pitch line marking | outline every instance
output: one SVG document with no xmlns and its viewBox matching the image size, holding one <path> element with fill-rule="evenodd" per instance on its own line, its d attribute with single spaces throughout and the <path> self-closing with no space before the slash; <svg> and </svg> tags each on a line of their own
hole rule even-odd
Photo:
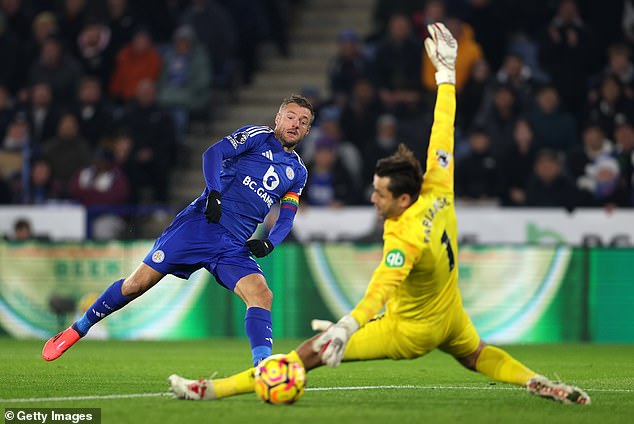
<svg viewBox="0 0 634 424">
<path fill-rule="evenodd" d="M 342 391 L 365 390 L 398 389 L 431 390 L 522 390 L 521 388 L 515 387 L 499 387 L 494 385 L 485 387 L 467 386 L 434 386 L 412 385 L 378 385 L 376 386 L 358 386 L 336 387 L 320 387 L 306 388 L 306 391 Z M 0 399 L 0 403 L 15 403 L 38 402 L 69 401 L 96 400 L 124 399 L 150 397 L 168 397 L 172 396 L 172 392 L 161 392 L 159 393 L 147 393 L 125 394 L 74 396 L 60 397 L 28 398 Z M 588 389 L 589 392 L 633 393 L 634 389 Z"/>
</svg>

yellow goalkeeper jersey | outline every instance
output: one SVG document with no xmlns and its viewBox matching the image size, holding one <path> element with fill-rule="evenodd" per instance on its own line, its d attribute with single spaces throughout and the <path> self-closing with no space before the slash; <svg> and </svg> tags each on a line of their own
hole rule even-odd
<svg viewBox="0 0 634 424">
<path fill-rule="evenodd" d="M 364 297 L 350 313 L 363 326 L 385 306 L 387 314 L 410 320 L 428 318 L 443 312 L 460 298 L 457 286 L 458 275 L 457 256 L 457 224 L 454 206 L 454 162 L 453 158 L 455 103 L 455 86 L 443 83 L 438 88 L 434 117 L 426 164 L 426 170 L 419 198 L 398 217 L 386 219 L 384 226 L 384 243 L 382 261 L 374 272 Z"/>
</svg>

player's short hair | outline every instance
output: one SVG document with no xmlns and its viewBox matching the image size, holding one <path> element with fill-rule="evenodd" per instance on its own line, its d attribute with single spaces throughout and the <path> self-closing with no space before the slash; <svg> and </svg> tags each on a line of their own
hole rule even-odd
<svg viewBox="0 0 634 424">
<path fill-rule="evenodd" d="M 380 177 L 389 177 L 390 181 L 387 188 L 395 198 L 403 194 L 409 194 L 413 202 L 417 199 L 420 192 L 423 178 L 421 165 L 419 161 L 411 150 L 403 144 L 399 144 L 397 151 L 390 156 L 379 160 L 376 165 L 375 170 L 375 174 Z"/>
<path fill-rule="evenodd" d="M 305 97 L 297 94 L 292 94 L 292 95 L 283 99 L 280 106 L 280 110 L 284 109 L 288 104 L 296 104 L 301 107 L 308 109 L 311 113 L 311 124 L 314 119 L 315 115 L 313 106 L 309 100 Z"/>
</svg>

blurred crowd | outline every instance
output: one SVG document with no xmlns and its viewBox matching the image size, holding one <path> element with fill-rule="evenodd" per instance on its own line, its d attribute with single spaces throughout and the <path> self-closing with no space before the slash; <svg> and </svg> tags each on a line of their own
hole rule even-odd
<svg viewBox="0 0 634 424">
<path fill-rule="evenodd" d="M 374 12 L 374 31 L 368 35 L 345 29 L 338 36 L 338 52 L 329 65 L 329 93 L 323 94 L 309 85 L 301 91 L 317 105 L 317 118 L 310 136 L 301 147 L 302 157 L 309 163 L 309 178 L 304 200 L 313 205 L 336 206 L 368 203 L 375 160 L 393 151 L 400 141 L 410 146 L 424 165 L 435 96 L 434 68 L 422 49 L 428 22 L 444 21 L 459 43 L 456 71 L 457 107 L 456 130 L 456 196 L 464 203 L 533 207 L 602 207 L 609 209 L 634 206 L 634 67 L 632 57 L 634 42 L 634 2 L 630 0 L 597 1 L 587 0 L 377 0 Z"/>
<path fill-rule="evenodd" d="M 338 52 L 328 65 L 328 94 L 306 85 L 300 91 L 316 105 L 316 121 L 308 138 L 300 146 L 300 153 L 309 166 L 309 179 L 303 198 L 303 204 L 332 207 L 367 204 L 376 160 L 391 153 L 401 141 L 410 146 L 424 165 L 435 96 L 434 68 L 422 49 L 428 22 L 444 21 L 460 43 L 457 61 L 456 195 L 462 202 L 513 206 L 617 208 L 634 206 L 634 62 L 634 0 L 595 1 L 591 0 L 377 0 L 372 3 L 373 31 L 367 35 L 344 29 L 337 37 Z M 283 57 L 289 54 L 289 11 L 302 0 L 0 0 L 0 204 L 42 204 L 54 201 L 74 201 L 90 207 L 105 205 L 142 205 L 168 202 L 170 171 L 178 164 L 191 120 L 208 116 L 214 88 L 229 89 L 250 84 L 258 68 L 258 45 L 269 41 Z"/>
<path fill-rule="evenodd" d="M 168 202 L 169 174 L 181 157 L 184 141 L 192 119 L 207 119 L 214 90 L 231 90 L 250 83 L 258 67 L 258 45 L 269 40 L 283 56 L 288 54 L 287 13 L 293 0 L 0 0 L 0 204 L 43 204 L 53 202 L 77 202 L 89 207 L 164 204 Z"/>
</svg>

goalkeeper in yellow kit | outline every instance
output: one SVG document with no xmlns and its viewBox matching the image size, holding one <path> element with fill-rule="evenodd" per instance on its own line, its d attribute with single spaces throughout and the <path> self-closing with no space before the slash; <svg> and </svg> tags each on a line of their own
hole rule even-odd
<svg viewBox="0 0 634 424">
<path fill-rule="evenodd" d="M 455 102 L 455 62 L 458 44 L 442 23 L 427 26 L 431 37 L 425 40 L 426 51 L 436 68 L 437 98 L 424 178 L 419 162 L 403 144 L 392 156 L 379 160 L 375 170 L 371 200 L 380 216 L 384 218 L 384 244 L 382 261 L 375 271 L 363 298 L 350 313 L 334 324 L 318 320 L 313 321 L 313 329 L 325 331 L 300 345 L 290 356 L 299 361 L 309 370 L 325 364 L 335 368 L 343 361 L 382 359 L 409 359 L 419 357 L 437 348 L 453 356 L 464 366 L 499 381 L 525 386 L 531 393 L 565 403 L 590 404 L 590 397 L 580 388 L 552 381 L 532 371 L 505 352 L 482 341 L 463 307 L 458 285 L 457 246 L 457 225 L 454 204 L 454 162 L 453 157 Z M 172 392 L 181 399 L 217 399 L 254 390 L 254 367 L 228 378 L 191 380 L 175 375 L 169 377 Z M 385 305 L 385 314 L 376 316 Z"/>
</svg>

